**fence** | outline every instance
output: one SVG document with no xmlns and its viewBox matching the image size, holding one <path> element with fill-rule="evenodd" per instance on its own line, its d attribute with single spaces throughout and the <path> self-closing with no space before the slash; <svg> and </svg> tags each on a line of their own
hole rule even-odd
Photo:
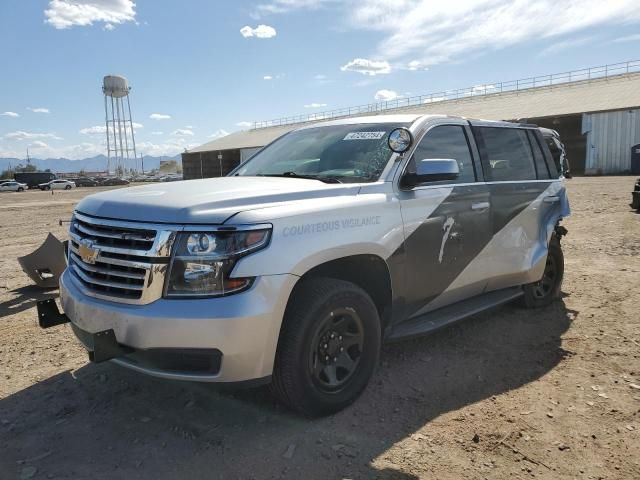
<svg viewBox="0 0 640 480">
<path fill-rule="evenodd" d="M 336 118 L 364 114 L 368 114 L 393 109 L 486 95 L 518 91 L 541 87 L 546 87 L 574 82 L 581 82 L 612 77 L 630 73 L 640 73 L 640 60 L 587 68 L 566 72 L 527 78 L 510 81 L 480 85 L 428 94 L 395 99 L 391 101 L 387 101 L 348 107 L 315 113 L 284 117 L 271 120 L 254 122 L 252 129 L 255 129 Z"/>
</svg>

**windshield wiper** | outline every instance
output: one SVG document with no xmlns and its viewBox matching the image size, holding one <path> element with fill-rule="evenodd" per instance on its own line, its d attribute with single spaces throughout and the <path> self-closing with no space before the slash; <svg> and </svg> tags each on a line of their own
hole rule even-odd
<svg viewBox="0 0 640 480">
<path fill-rule="evenodd" d="M 321 181 L 325 183 L 342 183 L 337 177 L 316 175 L 312 175 L 298 174 L 292 171 L 288 171 L 283 173 L 275 174 L 257 174 L 257 176 L 278 177 L 286 177 L 306 179 L 310 179 L 317 180 Z"/>
</svg>

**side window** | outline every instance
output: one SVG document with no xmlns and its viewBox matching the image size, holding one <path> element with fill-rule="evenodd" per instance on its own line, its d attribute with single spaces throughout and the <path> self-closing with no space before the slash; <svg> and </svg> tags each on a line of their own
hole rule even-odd
<svg viewBox="0 0 640 480">
<path fill-rule="evenodd" d="M 460 173 L 457 179 L 446 183 L 470 183 L 476 181 L 473 162 L 466 135 L 463 127 L 455 125 L 444 125 L 435 127 L 428 132 L 422 139 L 416 148 L 409 169 L 415 169 L 415 162 L 427 159 L 454 159 L 458 162 Z"/>
<path fill-rule="evenodd" d="M 537 179 L 531 147 L 527 137 L 527 131 L 523 129 L 496 127 L 477 127 L 474 131 L 479 137 L 482 154 L 482 164 L 486 181 L 508 181 L 533 180 Z"/>
<path fill-rule="evenodd" d="M 543 145 L 543 153 L 552 178 L 558 178 L 562 169 L 561 162 L 562 164 L 563 148 L 555 138 L 550 136 L 544 136 L 544 141 L 548 148 L 546 150 Z"/>
<path fill-rule="evenodd" d="M 540 146 L 533 132 L 529 130 L 528 134 L 534 156 L 535 166 L 537 173 L 537 179 L 549 179 L 551 178 Z"/>
</svg>

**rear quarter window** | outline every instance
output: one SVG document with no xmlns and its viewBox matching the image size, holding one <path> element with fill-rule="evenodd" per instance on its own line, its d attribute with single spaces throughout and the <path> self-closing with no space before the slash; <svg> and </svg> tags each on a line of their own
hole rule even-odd
<svg viewBox="0 0 640 480">
<path fill-rule="evenodd" d="M 483 171 L 487 181 L 514 181 L 537 180 L 533 154 L 526 130 L 517 128 L 491 127 L 475 127 L 474 132 L 480 148 Z"/>
</svg>

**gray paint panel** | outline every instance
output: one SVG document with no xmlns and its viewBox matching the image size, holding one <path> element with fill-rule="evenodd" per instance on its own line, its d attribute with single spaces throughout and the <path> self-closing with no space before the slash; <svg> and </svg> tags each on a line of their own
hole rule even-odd
<svg viewBox="0 0 640 480">
<path fill-rule="evenodd" d="M 533 202 L 543 192 L 549 187 L 550 183 L 533 181 L 455 186 L 450 194 L 417 229 L 406 238 L 404 242 L 389 259 L 390 269 L 394 277 L 394 285 L 403 287 L 401 291 L 394 292 L 396 299 L 394 313 L 394 323 L 398 323 L 424 311 L 426 306 L 443 293 L 473 260 L 506 225 Z M 486 210 L 473 210 L 472 205 L 487 201 L 492 206 Z M 469 295 L 481 293 L 477 284 L 467 291 Z M 418 191 L 403 193 L 405 202 L 413 195 L 420 195 Z M 401 198 L 402 209 L 408 208 Z"/>
</svg>

